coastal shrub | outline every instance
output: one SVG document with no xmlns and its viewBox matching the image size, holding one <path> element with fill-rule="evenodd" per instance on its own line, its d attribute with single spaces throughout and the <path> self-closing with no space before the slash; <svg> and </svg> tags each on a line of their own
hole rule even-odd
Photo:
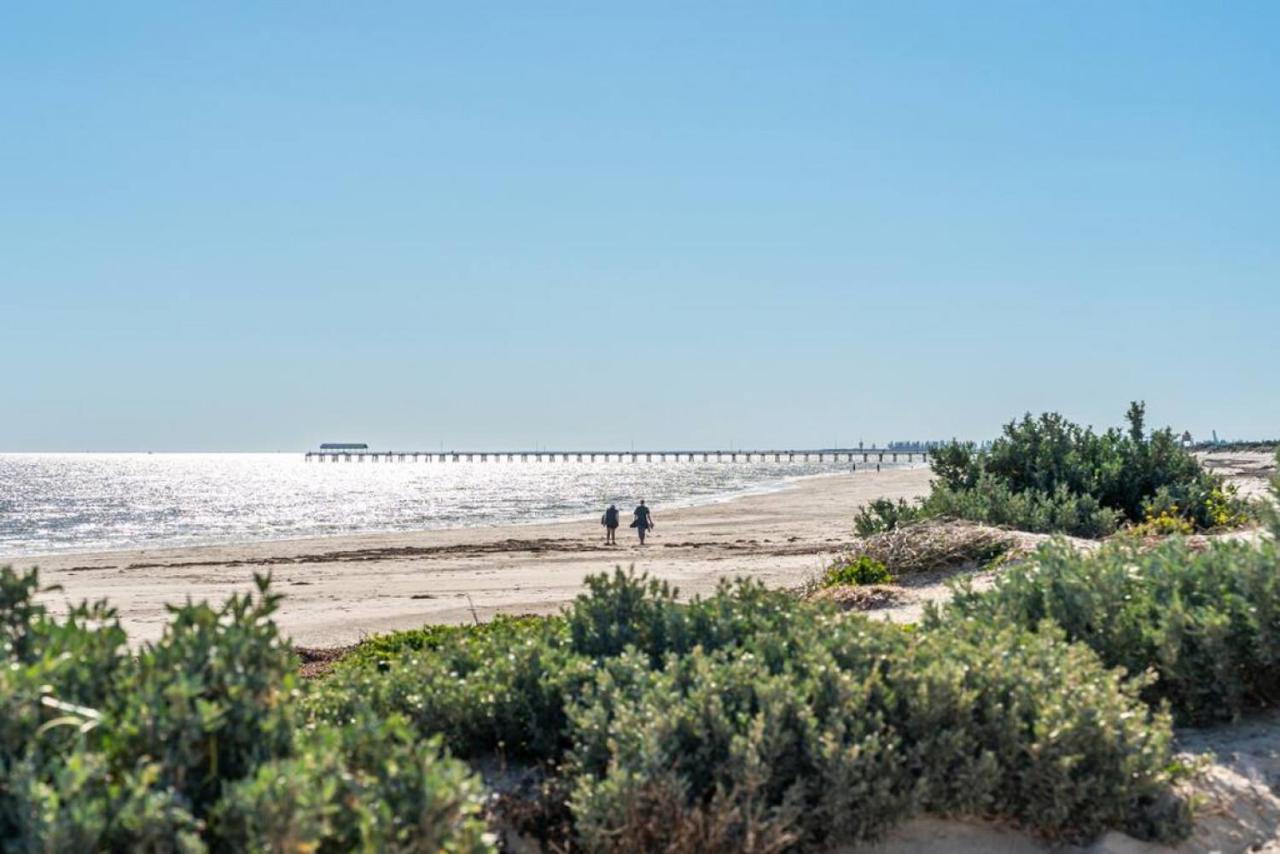
<svg viewBox="0 0 1280 854">
<path fill-rule="evenodd" d="M 443 645 L 456 642 L 465 637 L 477 638 L 490 633 L 506 634 L 513 631 L 518 632 L 523 628 L 533 628 L 546 620 L 559 619 L 533 616 L 512 617 L 498 614 L 490 622 L 473 625 L 430 625 L 419 628 L 386 633 L 365 638 L 343 657 L 345 665 L 378 664 L 388 662 L 404 653 L 439 649 Z"/>
<path fill-rule="evenodd" d="M 1139 538 L 1152 536 L 1163 537 L 1175 535 L 1188 535 L 1194 533 L 1194 527 L 1191 522 L 1179 514 L 1176 504 L 1156 511 L 1153 507 L 1148 509 L 1146 519 L 1141 523 L 1132 527 L 1128 532 Z"/>
<path fill-rule="evenodd" d="M 1146 433 L 1144 404 L 1134 402 L 1126 413 L 1127 430 L 1112 428 L 1100 434 L 1071 422 L 1054 412 L 1005 424 L 1002 436 L 983 451 L 956 442 L 931 452 L 931 468 L 937 479 L 921 510 L 929 515 L 944 515 L 1035 531 L 1058 531 L 1079 536 L 1098 537 L 1111 533 L 1119 522 L 1139 523 L 1173 505 L 1198 530 L 1243 523 L 1246 505 L 1219 477 L 1205 470 L 1168 428 Z"/>
<path fill-rule="evenodd" d="M 31 840 L 35 829 L 50 823 L 91 833 L 99 820 L 92 817 L 95 810 L 78 808 L 64 815 L 58 806 L 61 801 L 78 802 L 78 793 L 92 782 L 90 771 L 102 763 L 100 757 L 82 758 L 74 768 L 62 768 L 67 756 L 84 749 L 99 723 L 98 707 L 120 684 L 128 660 L 124 635 L 114 612 L 101 603 L 76 605 L 61 622 L 55 619 L 34 599 L 40 588 L 37 570 L 18 573 L 10 567 L 0 567 L 0 824 L 0 840 Z M 101 822 L 112 814 L 103 807 Z"/>
<path fill-rule="evenodd" d="M 1146 707 L 1139 695 L 1147 680 L 1108 668 L 1090 649 L 1066 641 L 1061 631 L 1044 626 L 1034 635 L 1017 627 L 969 621 L 937 632 L 916 632 L 908 665 L 891 675 L 897 701 L 888 719 L 902 721 L 898 728 L 905 744 L 917 745 L 910 753 L 913 765 L 922 769 L 923 805 L 928 812 L 1007 816 L 1052 838 L 1085 840 L 1112 826 L 1142 838 L 1169 841 L 1189 832 L 1189 807 L 1166 788 L 1184 772 L 1171 758 L 1172 736 L 1169 713 Z"/>
<path fill-rule="evenodd" d="M 0 660 L 10 665 L 35 668 L 46 695 L 63 702 L 94 706 L 114 687 L 122 668 L 129 662 L 125 652 L 126 635 L 118 622 L 117 613 L 104 602 L 78 604 L 70 608 L 62 620 L 52 618 L 45 607 L 36 602 L 35 597 L 41 590 L 36 569 L 20 573 L 7 566 L 0 568 Z M 58 588 L 42 588 L 47 593 Z"/>
<path fill-rule="evenodd" d="M 1101 538 L 1115 532 L 1122 517 L 1120 511 L 1104 507 L 1094 496 L 1074 494 L 1061 484 L 1052 494 L 1038 490 L 1016 491 L 993 476 L 983 473 L 977 477 L 972 488 L 960 489 L 944 484 L 936 484 L 922 506 L 923 512 L 934 516 L 969 520 L 993 526 L 1005 527 L 1036 533 L 1058 532 L 1080 537 Z"/>
<path fill-rule="evenodd" d="M 674 646 L 679 646 L 680 627 L 673 624 L 682 617 L 674 602 L 678 591 L 666 582 L 622 572 L 619 567 L 612 575 L 600 574 L 585 579 L 587 592 L 575 599 L 567 614 L 567 622 L 574 651 L 595 658 L 618 655 L 629 645 L 648 652 L 656 659 Z"/>
<path fill-rule="evenodd" d="M 422 736 L 438 734 L 451 752 L 464 757 L 498 754 L 514 758 L 537 759 L 558 755 L 565 742 L 565 695 L 590 677 L 591 661 L 573 653 L 564 621 L 552 619 L 498 620 L 482 630 L 469 629 L 441 634 L 434 648 L 407 649 L 391 657 L 345 660 L 307 694 L 303 705 L 309 720 L 337 725 L 367 715 L 383 718 L 400 715 Z"/>
<path fill-rule="evenodd" d="M 1030 562 L 1005 570 L 990 591 L 976 592 L 961 588 L 942 619 L 977 620 L 984 623 L 1019 625 L 1032 631 L 1048 620 L 1064 629 L 1068 638 L 1090 645 L 1108 666 L 1121 666 L 1134 675 L 1151 670 L 1159 677 L 1144 690 L 1150 702 L 1168 701 L 1180 722 L 1201 723 L 1234 718 L 1247 709 L 1280 701 L 1280 556 L 1275 543 L 1212 542 L 1202 552 L 1175 538 L 1147 551 L 1132 543 L 1113 542 L 1092 554 L 1081 554 L 1062 544 L 1046 547 Z"/>
<path fill-rule="evenodd" d="M 883 563 L 866 555 L 861 555 L 853 559 L 838 561 L 827 569 L 823 578 L 823 587 L 846 585 L 887 584 L 893 582 L 893 577 Z"/>
<path fill-rule="evenodd" d="M 281 597 L 268 591 L 269 578 L 256 575 L 257 594 L 236 594 L 218 608 L 201 602 L 170 608 L 171 618 L 159 642 L 143 645 L 131 670 L 128 691 L 112 693 L 105 704 L 103 748 L 122 767 L 140 755 L 152 758 L 159 767 L 158 784 L 185 796 L 199 816 L 216 799 L 225 783 L 244 777 L 259 763 L 288 754 L 293 728 L 293 656 L 271 618 Z"/>
<path fill-rule="evenodd" d="M 38 571 L 34 570 L 24 573 L 17 573 L 10 566 L 0 568 L 0 648 L 9 660 L 29 661 L 40 639 L 36 634 L 37 628 L 43 621 L 44 609 L 34 601 L 34 596 L 39 590 Z"/>
<path fill-rule="evenodd" d="M 118 774 L 112 772 L 103 754 L 82 750 L 67 754 L 61 761 L 40 772 L 31 764 L 23 765 L 5 778 L 5 785 L 19 808 L 12 832 L 0 841 L 0 849 L 7 851 L 97 851 L 204 852 L 207 848 L 201 837 L 202 826 L 175 792 L 155 786 L 158 766 L 143 762 L 136 769 Z"/>
<path fill-rule="evenodd" d="M 246 774 L 259 760 L 283 754 L 289 741 L 289 722 L 282 702 L 290 687 L 291 655 L 269 620 L 278 600 L 266 592 L 267 579 L 259 579 L 259 596 L 234 596 L 218 610 L 202 604 L 174 608 L 163 638 L 129 657 L 115 613 L 101 604 L 75 606 L 64 620 L 53 619 L 33 598 L 38 586 L 36 571 L 21 575 L 0 569 L 0 585 L 6 592 L 0 619 L 6 627 L 8 660 L 0 680 L 0 769 L 6 783 L 0 786 L 0 838 L 65 841 L 51 849 L 145 848 L 167 836 L 197 844 L 199 820 L 227 782 Z"/>
<path fill-rule="evenodd" d="M 854 524 L 856 535 L 863 537 L 898 528 L 924 518 L 928 515 L 920 503 L 909 503 L 904 499 L 893 500 L 879 497 L 860 508 L 855 517 Z"/>
<path fill-rule="evenodd" d="M 130 655 L 115 613 L 102 604 L 75 606 L 59 620 L 37 602 L 38 574 L 0 569 L 0 851 L 111 851 L 200 852 L 211 846 L 225 850 L 419 850 L 476 850 L 489 845 L 479 818 L 478 784 L 461 764 L 440 755 L 438 742 L 412 739 L 400 721 L 352 718 L 335 727 L 297 727 L 293 655 L 271 620 L 279 601 L 260 577 L 256 594 L 236 595 L 219 607 L 190 603 L 173 609 L 161 639 Z M 340 794 L 326 801 L 330 785 L 338 786 Z"/>
<path fill-rule="evenodd" d="M 1273 539 L 1280 540 L 1280 450 L 1276 450 L 1276 461 L 1277 473 L 1271 479 L 1269 500 L 1258 502 L 1255 506 L 1258 515 L 1263 523 L 1269 530 Z"/>
<path fill-rule="evenodd" d="M 1185 807 L 1170 794 L 1169 719 L 1136 700 L 1145 681 L 1127 681 L 1048 625 L 1032 631 L 961 620 L 918 632 L 842 614 L 751 582 L 723 583 L 712 596 L 681 602 L 670 587 L 621 570 L 598 578 L 558 618 L 506 620 L 377 645 L 377 655 L 351 656 L 325 676 L 296 686 L 288 670 L 296 662 L 271 621 L 277 600 L 266 584 L 219 607 L 189 604 L 175 609 L 162 639 L 127 655 L 110 612 L 86 610 L 105 619 L 100 627 L 83 620 L 69 648 L 110 651 L 111 681 L 95 681 L 67 657 L 35 644 L 12 644 L 0 676 L 0 826 L 5 850 L 481 850 L 494 844 L 483 824 L 479 783 L 463 762 L 507 759 L 538 768 L 557 803 L 527 813 L 564 817 L 542 827 L 546 844 L 597 850 L 661 847 L 742 850 L 811 848 L 872 838 L 917 811 L 1003 817 L 1055 838 L 1080 839 L 1108 826 L 1163 840 L 1185 831 Z M 12 594 L 0 620 L 11 627 L 57 623 L 32 604 L 36 583 L 5 577 Z M 52 696 L 60 683 L 79 703 Z"/>
<path fill-rule="evenodd" d="M 1112 825 L 1149 838 L 1173 838 L 1187 830 L 1186 808 L 1169 795 L 1171 737 L 1168 716 L 1150 711 L 1136 696 L 1141 683 L 1125 682 L 1082 646 L 1072 646 L 1048 630 L 1039 635 L 972 624 L 916 636 L 893 626 L 820 614 L 782 661 L 757 654 L 756 643 L 669 657 L 661 669 L 652 669 L 645 657 L 627 653 L 607 663 L 572 712 L 575 741 L 568 764 L 576 780 L 570 802 L 580 843 L 588 850 L 774 850 L 793 847 L 815 848 L 876 838 L 896 823 L 920 811 L 1007 817 L 1054 838 L 1085 839 Z"/>
<path fill-rule="evenodd" d="M 560 620 L 533 621 L 488 632 L 473 644 L 466 629 L 427 652 L 409 651 L 379 664 L 343 665 L 317 685 L 316 719 L 336 723 L 353 714 L 403 714 L 419 735 L 438 730 L 459 755 L 483 758 L 495 753 L 538 761 L 567 783 L 573 838 L 550 841 L 592 850 L 773 850 L 871 838 L 919 810 L 1005 816 L 1055 837 L 1084 837 L 1107 825 L 1162 839 L 1185 830 L 1185 809 L 1168 794 L 1169 721 L 1135 699 L 1140 686 L 1103 669 L 1092 652 L 1051 635 L 954 626 L 931 636 L 841 615 L 748 582 L 724 583 L 713 596 L 680 603 L 672 587 L 623 571 L 593 579 Z M 524 658 L 536 649 L 538 680 L 518 678 Z"/>
<path fill-rule="evenodd" d="M 586 579 L 587 592 L 577 597 L 565 612 L 575 652 L 595 659 L 619 655 L 630 646 L 648 655 L 652 666 L 659 668 L 669 653 L 684 654 L 699 646 L 707 651 L 742 644 L 762 635 L 784 637 L 798 628 L 808 615 L 795 609 L 793 596 L 745 580 L 721 581 L 712 597 L 695 597 L 687 603 L 677 603 L 678 590 L 671 585 L 618 569 L 611 575 L 597 575 Z"/>
<path fill-rule="evenodd" d="M 722 582 L 716 595 L 679 604 L 676 590 L 664 583 L 620 569 L 586 579 L 587 591 L 576 598 L 561 617 L 511 619 L 436 635 L 433 648 L 410 649 L 382 658 L 355 656 L 340 663 L 305 699 L 307 714 L 315 721 L 336 722 L 361 714 L 402 715 L 420 734 L 440 734 L 450 751 L 461 757 L 498 755 L 541 762 L 559 757 L 570 741 L 566 708 L 592 678 L 598 662 L 636 648 L 657 668 L 671 652 L 680 656 L 698 647 L 717 649 L 761 635 L 774 639 L 772 655 L 786 656 L 784 640 L 806 615 L 795 610 L 793 598 L 784 592 L 767 590 L 759 584 Z"/>
<path fill-rule="evenodd" d="M 291 757 L 259 764 L 254 774 L 231 785 L 212 812 L 210 823 L 219 848 L 229 851 L 314 851 L 318 852 L 375 851 L 472 852 L 492 849 L 482 814 L 482 785 L 463 762 L 442 755 L 439 738 L 420 740 L 398 715 L 384 721 L 361 715 L 336 726 L 320 726 L 302 733 Z"/>
<path fill-rule="evenodd" d="M 1255 509 L 1240 500 L 1236 488 L 1230 484 L 1225 487 L 1212 489 L 1204 505 L 1209 527 L 1220 528 L 1229 528 L 1238 527 L 1247 523 L 1251 515 L 1250 510 Z"/>
</svg>

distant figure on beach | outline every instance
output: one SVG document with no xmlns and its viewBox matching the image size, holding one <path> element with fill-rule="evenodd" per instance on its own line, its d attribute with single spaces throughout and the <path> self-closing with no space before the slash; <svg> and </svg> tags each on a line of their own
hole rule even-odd
<svg viewBox="0 0 1280 854">
<path fill-rule="evenodd" d="M 616 544 L 616 530 L 619 526 L 619 512 L 615 505 L 611 504 L 606 510 L 602 516 L 601 523 L 606 529 L 606 544 Z"/>
<path fill-rule="evenodd" d="M 646 533 L 654 527 L 651 511 L 646 505 L 642 498 L 633 513 L 634 519 L 630 526 L 637 529 L 640 545 L 644 545 Z"/>
</svg>

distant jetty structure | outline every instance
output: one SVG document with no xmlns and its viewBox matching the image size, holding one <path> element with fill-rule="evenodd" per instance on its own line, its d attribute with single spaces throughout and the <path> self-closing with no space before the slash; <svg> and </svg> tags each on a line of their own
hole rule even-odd
<svg viewBox="0 0 1280 854">
<path fill-rule="evenodd" d="M 624 451 L 530 450 L 495 451 L 370 451 L 365 444 L 347 443 L 325 443 L 316 451 L 307 451 L 304 458 L 309 462 L 421 462 L 434 463 L 485 462 L 765 462 L 892 462 L 926 460 L 933 446 L 893 443 L 887 447 L 832 448 L 814 449 L 698 450 L 628 450 Z"/>
</svg>

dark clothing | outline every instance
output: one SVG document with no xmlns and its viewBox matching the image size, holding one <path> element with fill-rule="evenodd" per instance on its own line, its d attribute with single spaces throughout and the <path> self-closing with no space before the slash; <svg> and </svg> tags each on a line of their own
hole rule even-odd
<svg viewBox="0 0 1280 854">
<path fill-rule="evenodd" d="M 613 529 L 619 527 L 619 511 L 615 508 L 610 508 L 606 510 L 602 519 L 602 524 L 607 528 Z"/>
<path fill-rule="evenodd" d="M 650 520 L 650 511 L 647 506 L 641 505 L 634 510 L 634 521 L 632 527 L 642 528 L 647 530 L 653 526 Z"/>
</svg>

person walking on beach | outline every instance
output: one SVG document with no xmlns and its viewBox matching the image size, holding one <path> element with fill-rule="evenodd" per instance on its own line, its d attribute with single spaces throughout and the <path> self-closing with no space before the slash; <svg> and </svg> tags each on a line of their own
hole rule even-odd
<svg viewBox="0 0 1280 854">
<path fill-rule="evenodd" d="M 606 510 L 602 516 L 601 523 L 606 529 L 606 544 L 616 544 L 616 530 L 619 526 L 619 512 L 615 505 L 611 504 Z"/>
<path fill-rule="evenodd" d="M 633 513 L 634 519 L 630 526 L 637 529 L 640 545 L 643 546 L 645 542 L 646 533 L 654 527 L 651 511 L 646 505 L 642 498 Z"/>
</svg>

